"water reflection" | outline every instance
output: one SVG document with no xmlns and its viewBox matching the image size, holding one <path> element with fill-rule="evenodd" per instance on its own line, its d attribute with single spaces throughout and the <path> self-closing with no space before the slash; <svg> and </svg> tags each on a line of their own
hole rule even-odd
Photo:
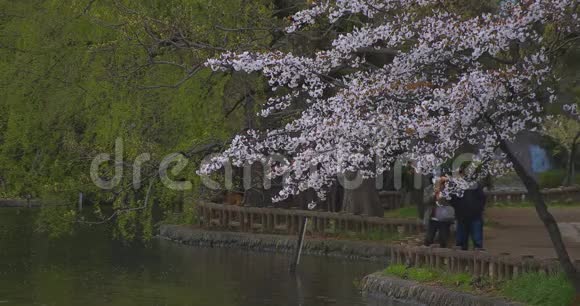
<svg viewBox="0 0 580 306">
<path fill-rule="evenodd" d="M 193 248 L 161 240 L 155 241 L 150 247 L 130 246 L 111 241 L 105 228 L 86 229 L 67 239 L 51 240 L 33 232 L 34 213 L 28 210 L 0 209 L 0 305 L 81 305 L 85 306 L 98 305 L 172 305 L 221 306 L 238 305 L 242 306 L 277 305 L 383 305 L 384 301 L 364 300 L 354 284 L 366 274 L 382 268 L 384 264 L 374 263 L 359 263 L 340 259 L 304 256 L 297 273 L 288 273 L 290 256 L 250 252 L 240 250 Z"/>
<path fill-rule="evenodd" d="M 427 304 L 423 304 L 414 302 L 407 301 L 396 299 L 392 299 L 385 296 L 374 295 L 366 296 L 367 306 L 428 306 Z"/>
</svg>

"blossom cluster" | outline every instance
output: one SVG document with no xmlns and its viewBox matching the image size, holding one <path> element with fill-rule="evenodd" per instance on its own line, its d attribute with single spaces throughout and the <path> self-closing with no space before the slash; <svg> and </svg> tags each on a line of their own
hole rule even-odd
<svg viewBox="0 0 580 306">
<path fill-rule="evenodd" d="M 511 141 L 519 132 L 541 125 L 545 101 L 554 101 L 554 91 L 547 86 L 552 76 L 549 58 L 537 25 L 550 22 L 564 31 L 578 30 L 578 17 L 573 13 L 575 0 L 528 0 L 506 5 L 498 12 L 469 17 L 450 12 L 440 5 L 446 1 L 414 0 L 338 0 L 324 1 L 296 14 L 288 31 L 296 31 L 326 16 L 331 23 L 339 22 L 342 15 L 363 14 L 369 22 L 336 37 L 329 48 L 308 56 L 299 56 L 279 51 L 260 53 L 227 53 L 206 63 L 214 70 L 233 70 L 264 74 L 274 92 L 283 87 L 284 93 L 270 98 L 261 115 L 267 116 L 297 104 L 307 102 L 300 116 L 279 129 L 249 132 L 237 136 L 225 152 L 200 169 L 200 173 L 209 173 L 219 170 L 224 161 L 230 159 L 236 164 L 260 161 L 270 155 L 280 153 L 288 157 L 288 162 L 274 164 L 272 175 L 284 178 L 284 188 L 275 200 L 281 200 L 310 188 L 317 190 L 322 199 L 326 188 L 340 175 L 357 171 L 367 179 L 387 170 L 396 158 L 405 157 L 412 161 L 417 172 L 428 173 L 467 147 L 476 151 L 476 162 L 473 167 L 471 179 L 500 174 L 511 166 L 497 150 L 501 141 Z M 377 66 L 367 60 L 366 53 L 385 50 L 394 57 L 389 63 Z M 525 46 L 526 51 L 513 55 L 514 47 Z M 349 71 L 336 78 L 334 71 Z M 458 181 L 453 186 L 469 185 Z"/>
<path fill-rule="evenodd" d="M 567 104 L 563 106 L 564 111 L 577 120 L 580 121 L 580 112 L 578 109 L 578 105 L 576 104 Z"/>
</svg>

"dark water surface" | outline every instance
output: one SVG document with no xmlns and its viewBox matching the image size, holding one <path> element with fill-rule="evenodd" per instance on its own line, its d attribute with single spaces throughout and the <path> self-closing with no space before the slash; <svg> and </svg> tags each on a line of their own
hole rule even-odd
<svg viewBox="0 0 580 306">
<path fill-rule="evenodd" d="M 303 258 L 297 275 L 290 275 L 287 270 L 290 256 L 220 249 L 194 248 L 156 239 L 150 247 L 128 246 L 111 240 L 103 227 L 81 230 L 71 237 L 51 240 L 40 234 L 34 233 L 34 212 L 26 209 L 0 208 L 0 305 L 54 305 L 58 306 L 81 305 L 133 305 L 146 306 L 153 305 L 248 306 L 273 305 L 378 305 L 378 301 L 365 301 L 354 284 L 365 275 L 385 267 L 380 263 L 363 263 L 339 259 L 307 256 Z"/>
</svg>

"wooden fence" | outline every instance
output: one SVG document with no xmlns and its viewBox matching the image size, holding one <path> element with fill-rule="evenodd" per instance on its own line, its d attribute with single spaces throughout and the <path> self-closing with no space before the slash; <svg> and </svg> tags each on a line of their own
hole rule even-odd
<svg viewBox="0 0 580 306">
<path fill-rule="evenodd" d="M 364 232 L 378 231 L 408 234 L 418 234 L 422 229 L 422 225 L 415 221 L 404 219 L 389 219 L 376 217 L 360 216 L 342 213 L 332 213 L 320 211 L 308 211 L 292 209 L 243 207 L 211 203 L 200 203 L 197 207 L 200 218 L 200 225 L 205 228 L 246 232 L 256 232 L 276 234 L 294 235 L 298 233 L 301 218 L 308 217 L 311 221 L 311 233 L 321 234 L 345 232 Z M 539 259 L 532 256 L 513 256 L 507 253 L 499 255 L 493 255 L 484 251 L 465 251 L 439 248 L 435 246 L 430 247 L 403 245 L 389 245 L 385 255 L 389 257 L 392 264 L 404 264 L 408 266 L 426 267 L 460 273 L 467 273 L 476 277 L 485 277 L 492 281 L 501 281 L 511 279 L 523 273 L 538 272 L 552 275 L 562 271 L 557 259 Z M 580 267 L 580 261 L 576 261 L 576 266 Z"/>
<path fill-rule="evenodd" d="M 267 208 L 245 207 L 211 203 L 200 203 L 197 207 L 200 218 L 200 222 L 203 227 L 225 229 L 246 232 L 255 232 L 289 234 L 295 234 L 299 231 L 300 221 L 303 217 L 309 217 L 311 225 L 310 230 L 314 233 L 322 234 L 344 232 L 398 232 L 402 234 L 412 234 L 421 233 L 422 225 L 415 220 L 401 219 L 388 219 L 377 217 L 372 217 L 342 213 L 335 213 L 319 211 L 309 211 L 293 209 Z"/>
<path fill-rule="evenodd" d="M 546 202 L 576 202 L 580 201 L 580 187 L 560 187 L 562 188 L 546 189 L 542 190 L 544 197 Z M 488 202 L 492 204 L 500 202 L 517 203 L 528 201 L 529 199 L 526 191 L 492 191 L 486 193 Z"/>
<path fill-rule="evenodd" d="M 580 187 L 576 186 L 574 187 L 565 187 L 541 190 L 547 203 L 558 202 L 563 203 L 576 202 L 580 202 Z M 492 205 L 496 203 L 522 203 L 530 200 L 525 191 L 488 191 L 486 194 L 488 203 Z M 404 201 L 405 193 L 400 191 L 383 191 L 379 193 L 382 205 L 385 210 L 392 210 L 404 207 Z"/>
<path fill-rule="evenodd" d="M 408 266 L 425 267 L 460 273 L 467 273 L 477 277 L 484 277 L 494 281 L 509 280 L 523 273 L 536 272 L 544 273 L 552 275 L 560 272 L 561 268 L 557 259 L 537 259 L 532 256 L 513 256 L 507 253 L 500 255 L 492 255 L 483 251 L 465 251 L 432 247 L 419 247 L 399 245 L 395 245 L 390 247 L 390 261 L 394 264 L 404 264 Z M 580 264 L 577 260 L 576 266 L 580 266 Z"/>
</svg>

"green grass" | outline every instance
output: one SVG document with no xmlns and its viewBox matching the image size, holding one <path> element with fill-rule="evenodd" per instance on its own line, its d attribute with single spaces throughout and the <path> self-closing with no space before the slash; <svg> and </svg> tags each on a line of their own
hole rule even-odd
<svg viewBox="0 0 580 306">
<path fill-rule="evenodd" d="M 464 273 L 451 273 L 441 270 L 425 268 L 416 268 L 418 267 L 408 268 L 403 265 L 392 265 L 383 271 L 383 275 L 394 276 L 405 279 L 416 281 L 423 283 L 432 283 L 456 290 L 467 292 L 471 292 L 473 291 L 471 275 Z"/>
<path fill-rule="evenodd" d="M 417 208 L 414 206 L 407 206 L 394 210 L 386 211 L 385 214 L 385 218 L 398 218 L 413 219 L 417 218 Z"/>
<path fill-rule="evenodd" d="M 574 297 L 575 292 L 572 286 L 564 275 L 550 276 L 543 274 L 525 274 L 502 285 L 500 290 L 503 295 L 513 300 L 535 306 L 553 306 L 570 305 Z"/>
<path fill-rule="evenodd" d="M 407 274 L 408 270 L 406 266 L 404 265 L 389 265 L 383 272 L 383 274 L 389 276 L 387 275 L 395 276 L 401 278 L 407 278 Z"/>
<path fill-rule="evenodd" d="M 510 281 L 493 284 L 485 279 L 477 279 L 477 281 L 470 275 L 466 273 L 452 273 L 434 269 L 413 267 L 409 268 L 404 265 L 391 265 L 385 269 L 382 273 L 387 276 L 393 276 L 423 283 L 441 286 L 453 290 L 471 293 L 483 292 L 487 295 L 499 296 L 513 301 L 535 306 L 554 306 L 569 305 L 573 299 L 575 294 L 573 287 L 564 275 L 550 276 L 539 273 L 524 274 Z"/>
<path fill-rule="evenodd" d="M 433 270 L 422 268 L 415 268 L 417 269 L 413 269 L 409 270 L 407 274 L 408 278 L 416 281 L 423 282 L 428 282 L 435 281 L 440 276 L 438 272 Z"/>
</svg>

